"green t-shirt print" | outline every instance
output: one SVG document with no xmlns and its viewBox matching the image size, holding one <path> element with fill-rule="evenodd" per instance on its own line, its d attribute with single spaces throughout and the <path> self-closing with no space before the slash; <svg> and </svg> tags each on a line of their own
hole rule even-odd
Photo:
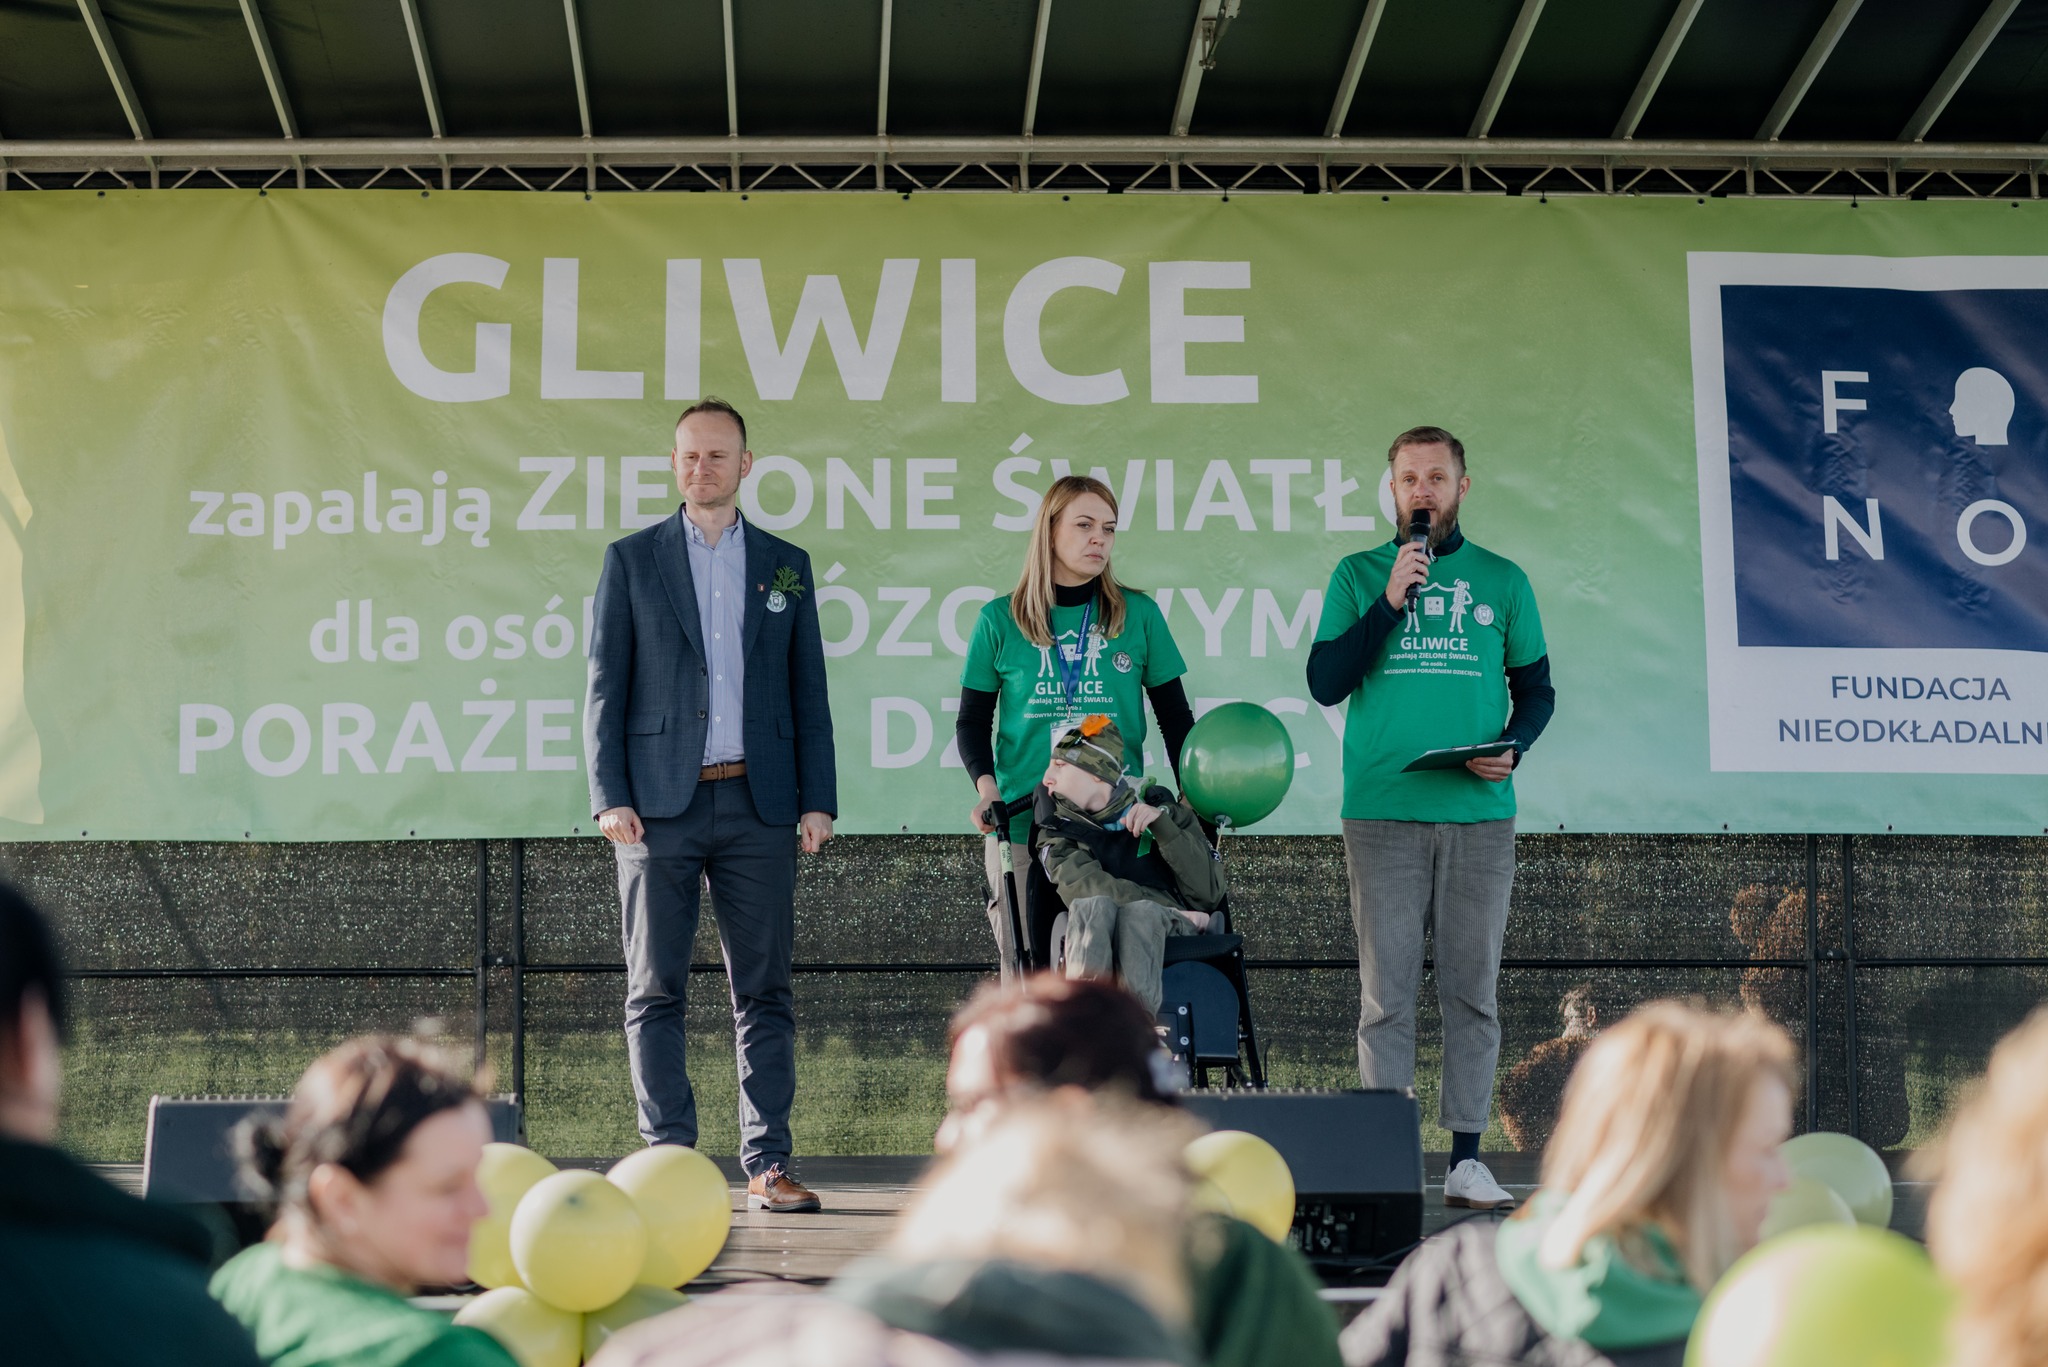
<svg viewBox="0 0 2048 1367">
<path fill-rule="evenodd" d="M 1498 738 L 1511 709 L 1505 671 L 1535 662 L 1547 653 L 1534 595 L 1521 567 L 1466 540 L 1454 551 L 1437 558 L 1412 610 L 1405 610 L 1360 686 L 1350 697 L 1344 733 L 1344 819 L 1473 823 L 1512 817 L 1516 810 L 1512 779 L 1494 785 L 1461 768 L 1403 774 L 1402 767 L 1426 750 L 1487 742 Z M 1356 623 L 1382 594 L 1402 542 L 1391 542 L 1343 559 L 1332 574 L 1316 640 L 1333 640 Z"/>
<path fill-rule="evenodd" d="M 1124 630 L 1113 638 L 1102 635 L 1099 607 L 1091 614 L 1087 606 L 1055 607 L 1050 618 L 1055 645 L 1045 649 L 1031 643 L 1017 627 L 1006 594 L 986 604 L 979 615 L 962 671 L 961 686 L 998 694 L 995 763 L 997 785 L 1006 799 L 1020 798 L 1044 777 L 1056 731 L 1090 713 L 1108 714 L 1123 735 L 1128 767 L 1138 773 L 1146 731 L 1144 691 L 1182 676 L 1187 667 L 1158 608 L 1148 595 L 1127 590 Z M 1084 615 L 1090 622 L 1087 642 L 1080 639 Z M 1074 674 L 1072 696 L 1066 694 L 1066 673 Z"/>
</svg>

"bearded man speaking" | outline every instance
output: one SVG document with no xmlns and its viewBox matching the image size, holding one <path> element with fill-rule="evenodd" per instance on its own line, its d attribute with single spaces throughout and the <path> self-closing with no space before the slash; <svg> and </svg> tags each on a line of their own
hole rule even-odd
<svg viewBox="0 0 2048 1367">
<path fill-rule="evenodd" d="M 1399 523 L 1395 540 L 1344 558 L 1332 575 L 1307 670 L 1310 692 L 1325 707 L 1345 701 L 1343 826 L 1351 908 L 1359 948 L 1361 993 L 1358 1052 L 1361 1083 L 1368 1088 L 1411 1087 L 1415 1068 L 1415 1024 L 1426 933 L 1432 931 L 1444 1043 L 1439 1123 L 1453 1134 L 1445 1204 L 1488 1209 L 1514 1204 L 1477 1156 L 1489 1113 L 1500 1040 L 1496 986 L 1515 866 L 1513 771 L 1554 712 L 1555 697 L 1539 615 L 1527 577 L 1517 565 L 1466 540 L 1457 526 L 1460 503 L 1470 486 L 1463 444 L 1441 427 L 1416 427 L 1395 438 L 1388 455 Z"/>
</svg>

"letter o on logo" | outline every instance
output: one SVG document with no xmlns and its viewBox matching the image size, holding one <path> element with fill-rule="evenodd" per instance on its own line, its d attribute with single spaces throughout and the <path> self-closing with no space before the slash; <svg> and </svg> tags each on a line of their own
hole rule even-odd
<svg viewBox="0 0 2048 1367">
<path fill-rule="evenodd" d="M 243 728 L 242 745 L 246 761 L 258 773 L 267 777 L 284 777 L 294 773 L 306 763 L 311 749 L 311 728 L 300 710 L 288 704 L 274 703 L 257 708 L 248 718 Z M 291 749 L 282 760 L 272 760 L 263 752 L 262 739 L 266 727 L 273 722 L 283 722 L 291 734 Z"/>
<path fill-rule="evenodd" d="M 1957 525 L 1957 538 L 1960 550 L 1973 562 L 1989 567 L 2002 566 L 2017 558 L 2026 546 L 2026 528 L 2019 512 L 2009 504 L 1996 499 L 1983 499 L 1970 504 L 1960 515 Z M 2008 522 L 2012 535 L 2009 545 L 2000 552 L 1987 552 L 1980 550 L 1973 541 L 1972 528 L 1976 519 L 1985 513 L 1995 513 Z"/>
</svg>

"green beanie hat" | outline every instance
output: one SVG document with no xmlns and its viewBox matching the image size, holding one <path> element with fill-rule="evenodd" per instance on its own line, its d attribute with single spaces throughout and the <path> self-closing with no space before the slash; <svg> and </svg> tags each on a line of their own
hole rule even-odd
<svg viewBox="0 0 2048 1367">
<path fill-rule="evenodd" d="M 1081 769 L 1107 783 L 1114 784 L 1124 776 L 1125 744 L 1115 724 L 1107 715 L 1091 714 L 1065 732 L 1054 745 L 1053 758 Z"/>
</svg>

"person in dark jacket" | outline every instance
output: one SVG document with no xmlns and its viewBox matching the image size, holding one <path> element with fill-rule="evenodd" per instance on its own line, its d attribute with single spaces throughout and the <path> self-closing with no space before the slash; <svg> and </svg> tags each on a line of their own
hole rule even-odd
<svg viewBox="0 0 2048 1367">
<path fill-rule="evenodd" d="M 66 1022 L 62 975 L 50 931 L 40 914 L 14 890 L 0 884 L 0 1327 L 6 1360 L 45 1367 L 258 1367 L 260 1360 L 247 1334 L 205 1292 L 212 1240 L 203 1228 L 173 1210 L 148 1204 L 118 1191 L 55 1147 L 61 1067 L 59 1048 Z"/>
<path fill-rule="evenodd" d="M 1385 1294 L 1345 1331 L 1340 1342 L 1346 1367 L 1458 1367 L 1463 1364 L 1521 1363 L 1544 1367 L 1678 1367 L 1703 1297 L 1733 1261 L 1756 1242 L 1771 1198 L 1789 1179 L 1779 1147 L 1790 1131 L 1793 1049 L 1783 1031 L 1753 1013 L 1730 1016 L 1665 1001 L 1644 1007 L 1593 1040 L 1573 1075 L 1544 1164 L 1542 1189 L 1513 1220 L 1468 1220 L 1433 1238 L 1401 1265 Z"/>
<path fill-rule="evenodd" d="M 1116 977 L 1152 1012 L 1161 1002 L 1164 947 L 1168 937 L 1207 930 L 1212 912 L 1223 904 L 1227 886 L 1222 867 L 1192 811 L 1162 786 L 1132 783 L 1124 772 L 1125 744 L 1113 719 L 1094 713 L 1060 735 L 1035 803 L 1036 853 L 1069 913 L 1064 966 L 1069 977 Z"/>
</svg>

